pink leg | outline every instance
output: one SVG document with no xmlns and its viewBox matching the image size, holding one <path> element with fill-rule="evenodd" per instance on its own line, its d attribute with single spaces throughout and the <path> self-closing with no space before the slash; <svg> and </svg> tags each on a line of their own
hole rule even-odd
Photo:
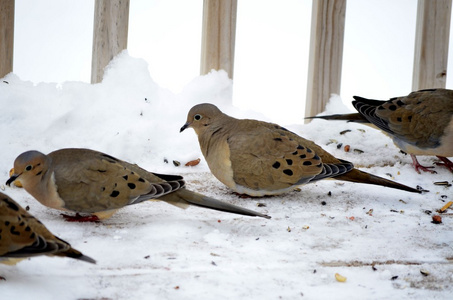
<svg viewBox="0 0 453 300">
<path fill-rule="evenodd" d="M 67 214 L 61 214 L 65 220 L 65 221 L 70 222 L 100 222 L 100 219 L 95 215 L 83 216 L 78 213 L 77 212 L 75 216 L 65 215 Z"/>
<path fill-rule="evenodd" d="M 434 168 L 434 166 L 427 167 L 420 165 L 420 164 L 417 159 L 415 155 L 411 154 L 410 154 L 412 159 L 414 168 L 415 168 L 416 172 L 420 174 L 420 170 L 424 171 L 425 172 L 429 172 L 433 174 L 436 174 L 437 172 L 433 170 L 429 170 L 430 168 Z"/>
<path fill-rule="evenodd" d="M 436 156 L 443 162 L 441 163 L 436 163 L 436 165 L 443 166 L 444 166 L 452 172 L 453 172 L 453 162 L 451 162 L 448 158 L 440 156 Z"/>
</svg>

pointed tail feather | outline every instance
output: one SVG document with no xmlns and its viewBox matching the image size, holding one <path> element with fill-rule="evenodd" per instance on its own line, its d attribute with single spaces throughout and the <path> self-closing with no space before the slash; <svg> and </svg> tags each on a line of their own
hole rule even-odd
<svg viewBox="0 0 453 300">
<path fill-rule="evenodd" d="M 340 114 L 321 116 L 314 116 L 304 118 L 306 119 L 315 119 L 334 120 L 338 120 L 351 122 L 360 123 L 369 123 L 369 121 L 359 113 L 353 113 L 349 114 Z"/>
<path fill-rule="evenodd" d="M 220 201 L 216 199 L 199 194 L 183 188 L 177 191 L 161 197 L 157 199 L 170 203 L 174 205 L 179 202 L 186 203 L 197 206 L 203 207 L 220 211 L 250 216 L 256 216 L 265 218 L 270 219 L 271 217 L 267 215 L 244 208 L 225 202 Z"/>
<path fill-rule="evenodd" d="M 66 251 L 53 254 L 56 256 L 68 257 L 79 260 L 94 264 L 96 264 L 96 261 L 90 257 L 85 255 L 77 250 L 73 248 L 71 248 Z"/>
<path fill-rule="evenodd" d="M 416 193 L 422 193 L 423 191 L 393 181 L 364 172 L 357 169 L 353 169 L 353 170 L 345 174 L 333 178 L 335 179 L 359 183 L 363 183 L 377 185 L 406 191 Z"/>
</svg>

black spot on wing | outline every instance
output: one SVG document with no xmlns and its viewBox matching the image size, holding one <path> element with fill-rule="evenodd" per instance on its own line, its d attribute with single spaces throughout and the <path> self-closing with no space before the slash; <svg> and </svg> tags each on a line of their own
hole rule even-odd
<svg viewBox="0 0 453 300">
<path fill-rule="evenodd" d="M 278 169 L 280 167 L 280 163 L 279 162 L 275 162 L 272 166 L 273 168 Z"/>
<path fill-rule="evenodd" d="M 284 171 L 283 169 L 283 173 L 289 176 L 292 176 L 293 175 L 293 171 L 289 169 L 285 169 Z"/>
<path fill-rule="evenodd" d="M 7 207 L 15 211 L 19 211 L 19 207 L 13 202 L 11 202 L 8 198 L 4 198 L 3 201 L 9 206 Z"/>
<path fill-rule="evenodd" d="M 111 194 L 110 193 L 110 197 L 114 197 L 113 198 L 117 197 L 120 193 L 119 191 L 113 190 Z"/>
<path fill-rule="evenodd" d="M 20 234 L 21 233 L 15 230 L 16 229 L 15 226 L 11 226 L 10 231 L 11 234 L 19 236 Z"/>
<path fill-rule="evenodd" d="M 288 165 L 292 165 L 293 163 L 294 162 L 290 159 L 286 159 L 286 161 Z"/>
<path fill-rule="evenodd" d="M 130 189 L 135 189 L 136 187 L 137 186 L 133 183 L 129 183 L 127 184 Z"/>
</svg>

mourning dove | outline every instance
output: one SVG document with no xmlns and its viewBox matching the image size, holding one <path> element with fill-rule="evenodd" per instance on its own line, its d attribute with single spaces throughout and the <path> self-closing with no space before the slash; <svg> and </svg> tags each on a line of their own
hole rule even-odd
<svg viewBox="0 0 453 300">
<path fill-rule="evenodd" d="M 436 156 L 444 163 L 437 163 L 446 167 L 453 172 L 453 163 L 447 157 L 453 157 L 453 90 L 443 89 L 427 89 L 411 93 L 407 96 L 392 98 L 387 101 L 372 100 L 354 96 L 353 106 L 357 109 L 358 113 L 339 115 L 321 116 L 308 118 L 319 118 L 329 120 L 344 120 L 366 124 L 379 129 L 386 133 L 401 150 L 411 155 L 414 167 L 417 172 L 423 171 L 434 172 L 427 167 L 420 165 L 415 155 L 425 155 Z"/>
<path fill-rule="evenodd" d="M 37 151 L 30 151 L 23 153 L 17 157 L 14 163 L 15 172 L 6 183 L 8 185 L 19 177 L 24 188 L 42 204 L 48 207 L 69 212 L 77 212 L 76 218 L 64 215 L 68 220 L 79 221 L 96 221 L 110 217 L 120 208 L 152 199 L 164 201 L 182 208 L 192 205 L 233 213 L 251 216 L 270 217 L 260 213 L 230 204 L 187 190 L 183 178 L 179 176 L 158 174 L 149 172 L 137 166 L 118 159 L 103 153 L 87 149 L 61 149 L 46 155 Z M 90 213 L 90 217 L 82 217 L 77 213 Z"/>
<path fill-rule="evenodd" d="M 0 263 L 12 265 L 28 257 L 43 255 L 69 257 L 91 263 L 97 263 L 93 259 L 72 248 L 70 244 L 55 236 L 38 220 L 30 214 L 11 198 L 0 192 Z"/>
<path fill-rule="evenodd" d="M 194 106 L 188 113 L 187 121 L 180 131 L 190 127 L 197 133 L 201 150 L 213 175 L 223 183 L 236 192 L 253 196 L 275 195 L 293 190 L 296 186 L 326 178 L 333 178 L 348 181 L 381 185 L 417 193 L 421 192 L 416 189 L 382 178 L 355 169 L 352 163 L 336 158 L 311 141 L 305 139 L 279 125 L 255 120 L 241 119 L 236 119 L 223 113 L 214 105 L 206 103 Z"/>
</svg>

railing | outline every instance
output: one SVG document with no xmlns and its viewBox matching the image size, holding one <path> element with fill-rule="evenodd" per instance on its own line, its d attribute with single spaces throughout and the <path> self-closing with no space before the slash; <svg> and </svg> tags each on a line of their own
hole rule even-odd
<svg viewBox="0 0 453 300">
<path fill-rule="evenodd" d="M 345 16 L 347 0 L 313 0 L 306 108 L 305 115 L 315 115 L 323 110 L 332 93 L 340 94 Z M 445 87 L 446 83 L 450 24 L 452 0 L 418 0 L 414 63 L 412 90 L 427 88 Z M 233 79 L 237 4 L 237 0 L 203 0 L 203 19 L 200 73 L 205 74 L 212 69 L 224 69 Z M 91 82 L 96 83 L 102 80 L 104 68 L 114 56 L 127 47 L 129 0 L 95 0 Z M 0 78 L 13 71 L 14 27 L 14 0 L 0 0 Z"/>
</svg>

